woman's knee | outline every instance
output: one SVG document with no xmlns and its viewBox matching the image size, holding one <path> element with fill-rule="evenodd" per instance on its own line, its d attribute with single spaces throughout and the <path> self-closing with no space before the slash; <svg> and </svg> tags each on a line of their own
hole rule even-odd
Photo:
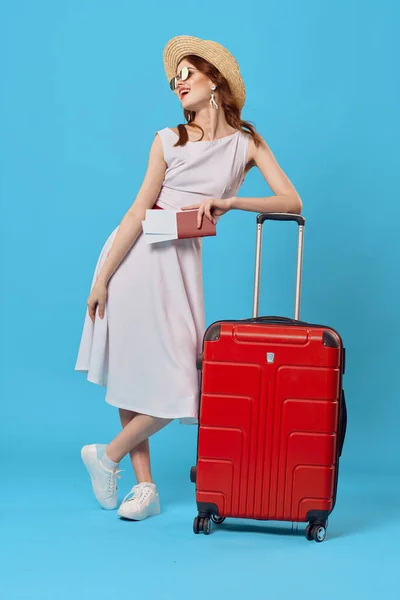
<svg viewBox="0 0 400 600">
<path fill-rule="evenodd" d="M 119 408 L 119 414 L 121 423 L 124 428 L 128 423 L 130 423 L 134 417 L 136 417 L 138 413 L 131 411 L 125 409 Z"/>
</svg>

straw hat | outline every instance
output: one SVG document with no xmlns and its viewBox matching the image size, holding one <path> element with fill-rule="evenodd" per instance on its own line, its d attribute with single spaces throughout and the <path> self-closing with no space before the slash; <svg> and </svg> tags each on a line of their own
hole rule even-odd
<svg viewBox="0 0 400 600">
<path fill-rule="evenodd" d="M 179 63 L 186 55 L 196 55 L 210 62 L 227 80 L 232 93 L 240 109 L 243 107 L 245 100 L 245 86 L 240 71 L 238 63 L 228 50 L 218 43 L 213 41 L 198 38 L 190 36 L 176 36 L 167 43 L 164 49 L 163 58 L 166 74 L 169 82 L 176 74 L 176 70 Z"/>
</svg>

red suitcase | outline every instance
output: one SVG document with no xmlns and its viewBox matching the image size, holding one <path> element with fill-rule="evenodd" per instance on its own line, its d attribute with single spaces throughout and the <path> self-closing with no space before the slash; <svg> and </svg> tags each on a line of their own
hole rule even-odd
<svg viewBox="0 0 400 600">
<path fill-rule="evenodd" d="M 307 523 L 306 537 L 320 542 L 325 539 L 328 516 L 335 506 L 339 461 L 345 436 L 347 417 L 342 381 L 344 372 L 345 354 L 341 338 L 333 328 L 299 321 L 304 230 L 305 221 L 302 216 L 287 214 L 260 214 L 257 218 L 257 239 L 253 318 L 239 321 L 220 321 L 211 325 L 206 332 L 199 367 L 202 371 L 197 454 L 197 465 L 191 469 L 191 479 L 196 485 L 197 516 L 194 521 L 194 533 L 210 533 L 211 521 L 220 525 L 226 517 Z M 262 227 L 265 220 L 297 221 L 298 225 L 298 250 L 295 311 L 295 320 L 278 317 L 257 317 L 259 292 L 262 236 Z"/>
</svg>

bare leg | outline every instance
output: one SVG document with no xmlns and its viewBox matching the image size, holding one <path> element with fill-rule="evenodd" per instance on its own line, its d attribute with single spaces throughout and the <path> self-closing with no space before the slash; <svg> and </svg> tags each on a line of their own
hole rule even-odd
<svg viewBox="0 0 400 600">
<path fill-rule="evenodd" d="M 129 453 L 133 469 L 138 483 L 153 483 L 152 472 L 151 474 L 150 452 L 149 441 L 147 438 Z M 120 418 L 123 429 L 139 414 L 137 413 L 123 409 L 119 409 Z"/>
<path fill-rule="evenodd" d="M 109 444 L 106 449 L 107 455 L 114 462 L 120 462 L 124 456 L 133 450 L 155 433 L 160 430 L 172 421 L 172 419 L 164 419 L 141 414 L 137 414 Z"/>
</svg>

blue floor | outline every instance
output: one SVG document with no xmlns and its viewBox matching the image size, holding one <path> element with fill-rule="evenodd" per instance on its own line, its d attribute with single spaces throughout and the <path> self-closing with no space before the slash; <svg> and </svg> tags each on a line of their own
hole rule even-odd
<svg viewBox="0 0 400 600">
<path fill-rule="evenodd" d="M 330 519 L 327 539 L 324 543 L 306 542 L 302 526 L 298 535 L 292 534 L 290 525 L 227 521 L 208 536 L 192 534 L 192 523 L 195 511 L 193 486 L 185 478 L 179 485 L 159 473 L 159 489 L 163 510 L 162 515 L 140 523 L 119 520 L 114 513 L 97 508 L 85 471 L 76 456 L 68 462 L 65 457 L 53 467 L 43 460 L 37 474 L 33 473 L 31 461 L 25 459 L 15 467 L 2 468 L 2 492 L 0 502 L 1 528 L 0 599 L 64 600 L 132 598 L 167 599 L 249 599 L 255 596 L 275 600 L 320 597 L 326 600 L 339 599 L 400 598 L 398 572 L 400 565 L 400 478 L 342 473 L 337 506 Z M 122 467 L 127 469 L 120 483 L 121 495 L 128 491 L 133 482 L 127 460 Z"/>
</svg>

